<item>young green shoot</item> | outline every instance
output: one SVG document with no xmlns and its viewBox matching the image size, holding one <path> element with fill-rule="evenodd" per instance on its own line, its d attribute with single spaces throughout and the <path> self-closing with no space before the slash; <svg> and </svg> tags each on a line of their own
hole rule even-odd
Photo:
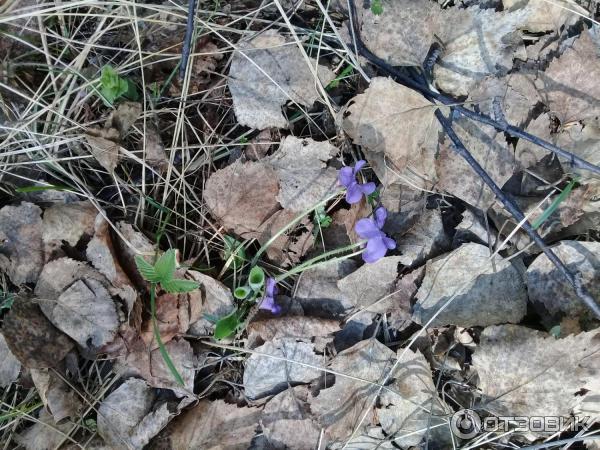
<svg viewBox="0 0 600 450">
<path fill-rule="evenodd" d="M 157 286 L 169 293 L 183 293 L 192 291 L 199 288 L 199 284 L 194 281 L 174 278 L 175 273 L 177 266 L 175 249 L 170 249 L 163 253 L 154 264 L 148 263 L 145 259 L 138 255 L 134 258 L 138 270 L 142 277 L 150 283 L 150 297 L 151 317 L 153 328 L 153 332 L 163 359 L 176 381 L 182 386 L 186 385 L 171 359 L 160 336 L 160 332 L 156 318 L 156 290 Z"/>
<path fill-rule="evenodd" d="M 568 183 L 568 184 L 559 195 L 555 198 L 551 204 L 532 224 L 532 229 L 536 230 L 545 222 L 548 220 L 551 215 L 555 212 L 558 207 L 568 196 L 572 190 L 574 186 L 578 181 L 578 178 L 575 178 Z"/>
<path fill-rule="evenodd" d="M 138 100 L 138 94 L 135 84 L 131 81 L 120 77 L 116 70 L 109 65 L 105 65 L 101 71 L 100 84 L 99 91 L 103 99 L 107 106 L 111 106 L 114 105 L 115 101 L 122 97 L 126 97 L 131 100 Z"/>
</svg>

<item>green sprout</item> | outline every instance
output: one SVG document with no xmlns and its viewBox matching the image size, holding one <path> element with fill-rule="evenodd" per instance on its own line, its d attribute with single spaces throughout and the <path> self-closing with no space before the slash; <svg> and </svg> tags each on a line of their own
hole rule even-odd
<svg viewBox="0 0 600 450">
<path fill-rule="evenodd" d="M 382 0 L 371 0 L 371 9 L 372 13 L 376 15 L 380 15 L 383 13 L 383 9 Z"/>
<path fill-rule="evenodd" d="M 132 100 L 138 100 L 138 94 L 134 83 L 127 79 L 120 77 L 117 71 L 109 65 L 105 65 L 102 69 L 101 73 L 99 90 L 101 95 L 107 106 L 112 106 L 116 100 L 122 97 L 126 97 Z"/>
<path fill-rule="evenodd" d="M 324 206 L 319 206 L 315 211 L 314 215 L 314 219 L 315 225 L 323 229 L 327 228 L 331 225 L 333 218 L 327 214 Z"/>
<path fill-rule="evenodd" d="M 164 361 L 175 379 L 181 386 L 185 386 L 183 379 L 171 359 L 161 338 L 156 316 L 156 286 L 159 285 L 164 290 L 170 293 L 180 293 L 189 292 L 199 288 L 199 283 L 190 280 L 180 279 L 175 279 L 174 276 L 177 266 L 176 259 L 176 250 L 170 249 L 162 254 L 154 264 L 150 264 L 139 255 L 135 256 L 135 262 L 138 270 L 141 275 L 146 281 L 150 282 L 150 295 L 151 317 L 154 335 Z"/>
</svg>

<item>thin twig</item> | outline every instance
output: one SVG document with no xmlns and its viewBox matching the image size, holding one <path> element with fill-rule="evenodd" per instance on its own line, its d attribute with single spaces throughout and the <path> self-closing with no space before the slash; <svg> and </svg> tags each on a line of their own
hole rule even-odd
<svg viewBox="0 0 600 450">
<path fill-rule="evenodd" d="M 187 21 L 185 38 L 183 43 L 182 56 L 179 71 L 179 75 L 180 79 L 184 79 L 189 59 L 192 39 L 193 35 L 195 19 L 196 0 L 189 0 Z"/>
<path fill-rule="evenodd" d="M 453 149 L 464 159 L 491 190 L 508 211 L 521 225 L 525 231 L 546 256 L 573 287 L 579 299 L 589 307 L 596 317 L 600 318 L 600 308 L 578 277 L 570 271 L 551 249 L 547 247 L 540 235 L 535 231 L 515 202 L 505 193 L 501 189 L 466 148 L 452 127 L 451 121 L 446 118 L 440 109 L 436 109 L 435 115 L 445 132 L 453 143 Z M 513 135 L 528 140 L 569 159 L 572 165 L 600 173 L 600 168 L 564 150 L 550 144 L 515 127 L 495 121 L 491 118 L 482 114 L 471 111 L 461 106 L 456 106 L 456 101 L 432 91 L 422 83 L 411 78 L 388 64 L 368 50 L 362 41 L 356 28 L 354 34 L 358 49 L 365 58 L 390 75 L 398 82 L 421 93 L 430 101 L 437 100 L 446 105 L 451 105 L 451 111 L 456 110 L 466 117 L 489 125 Z M 357 26 L 356 8 L 353 0 L 349 0 L 354 27 Z M 515 129 L 518 133 L 509 133 L 511 129 Z"/>
<path fill-rule="evenodd" d="M 600 175 L 600 167 L 589 162 L 551 143 L 537 137 L 519 128 L 502 121 L 497 121 L 485 114 L 471 110 L 463 106 L 456 100 L 432 90 L 425 84 L 411 78 L 406 74 L 390 65 L 369 50 L 360 37 L 358 22 L 354 0 L 349 0 L 352 15 L 353 19 L 351 23 L 355 27 L 354 31 L 356 47 L 360 54 L 380 69 L 393 77 L 395 81 L 445 105 L 453 107 L 455 111 L 466 117 L 478 122 L 489 125 L 514 137 L 520 138 L 533 143 L 569 161 L 571 166 L 589 171 Z"/>
</svg>

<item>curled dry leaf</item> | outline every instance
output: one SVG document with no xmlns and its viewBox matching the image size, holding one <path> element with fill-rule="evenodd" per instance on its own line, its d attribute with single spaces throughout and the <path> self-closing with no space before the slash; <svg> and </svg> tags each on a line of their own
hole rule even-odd
<svg viewBox="0 0 600 450">
<path fill-rule="evenodd" d="M 31 369 L 30 373 L 38 394 L 48 411 L 53 417 L 55 422 L 58 423 L 69 417 L 74 418 L 80 413 L 83 406 L 81 398 L 75 390 L 64 381 L 54 370 L 44 369 Z"/>
<path fill-rule="evenodd" d="M 310 406 L 308 402 L 310 391 L 306 386 L 297 386 L 288 389 L 273 397 L 265 406 L 262 412 L 261 426 L 269 442 L 277 448 L 288 448 L 298 450 L 312 450 L 319 447 L 320 428 L 310 413 Z"/>
<path fill-rule="evenodd" d="M 62 246 L 65 241 L 69 246 L 74 247 L 79 243 L 82 238 L 91 237 L 94 233 L 94 222 L 98 213 L 94 205 L 88 201 L 81 201 L 72 203 L 60 204 L 62 203 L 55 204 L 44 210 L 43 219 L 42 238 L 44 245 L 45 258 L 47 262 Z"/>
<path fill-rule="evenodd" d="M 110 173 L 113 173 L 120 160 L 120 144 L 117 142 L 119 138 L 119 134 L 118 130 L 111 128 L 106 129 L 93 127 L 88 129 L 84 137 L 89 147 L 90 152 L 102 167 Z"/>
<path fill-rule="evenodd" d="M 204 198 L 211 213 L 221 222 L 224 227 L 242 237 L 253 237 L 267 219 L 271 217 L 279 208 L 277 197 L 279 193 L 279 185 L 276 173 L 270 166 L 262 162 L 251 162 L 243 163 L 239 160 L 234 163 L 213 173 L 207 181 L 204 192 Z"/>
<path fill-rule="evenodd" d="M 86 250 L 86 256 L 89 262 L 102 274 L 107 278 L 115 289 L 111 293 L 117 294 L 125 303 L 127 307 L 127 313 L 130 313 L 137 298 L 137 293 L 131 282 L 121 266 L 111 238 L 109 224 L 104 218 L 102 214 L 98 214 L 95 220 L 94 231 L 94 235 L 92 239 L 88 244 Z"/>
<path fill-rule="evenodd" d="M 438 140 L 439 124 L 434 116 L 434 109 L 430 102 L 418 93 L 387 78 L 378 77 L 372 79 L 369 87 L 365 92 L 354 97 L 342 113 L 342 127 L 357 145 L 361 145 L 371 152 L 383 153 L 400 176 L 410 179 L 416 186 L 422 187 L 430 185 L 435 177 L 434 158 Z M 381 178 L 387 185 L 388 174 Z"/>
<path fill-rule="evenodd" d="M 572 47 L 568 49 L 558 58 L 551 62 L 550 66 L 543 72 L 539 72 L 536 84 L 542 97 L 551 111 L 560 121 L 563 125 L 573 121 L 589 119 L 600 116 L 600 86 L 595 82 L 600 76 L 600 51 L 588 31 L 584 30 L 579 38 L 575 40 Z"/>
<path fill-rule="evenodd" d="M 327 161 L 338 152 L 337 148 L 327 142 L 318 142 L 311 139 L 299 139 L 293 136 L 287 136 L 282 142 L 278 150 L 267 160 L 279 177 L 280 189 L 277 199 L 283 208 L 298 213 L 305 211 L 336 191 L 337 172 L 334 168 L 326 167 Z"/>
<path fill-rule="evenodd" d="M 233 404 L 229 404 L 222 400 L 213 401 L 202 400 L 199 404 L 176 419 L 165 431 L 170 448 L 177 450 L 193 449 L 214 450 L 226 449 L 231 450 L 246 450 L 255 434 L 261 415 L 261 409 L 244 407 L 240 408 Z"/>
<path fill-rule="evenodd" d="M 107 287 L 109 284 L 105 277 L 85 263 L 76 261 L 69 258 L 60 258 L 45 265 L 35 289 L 35 294 L 39 301 L 40 307 L 44 313 L 55 326 L 75 340 L 84 349 L 94 351 L 107 344 L 113 340 L 119 327 L 119 319 L 116 306 Z"/>
<path fill-rule="evenodd" d="M 0 333 L 0 388 L 6 388 L 17 379 L 21 370 L 21 364 L 17 358 L 12 354 L 3 335 Z"/>
<path fill-rule="evenodd" d="M 595 404 L 597 415 L 598 399 L 600 392 L 597 373 L 600 362 L 600 340 L 597 330 L 556 339 L 545 333 L 514 325 L 502 325 L 486 328 L 482 333 L 480 343 L 473 356 L 473 364 L 479 376 L 480 381 L 479 386 L 484 395 L 484 404 L 487 411 L 498 416 L 521 416 L 568 417 L 578 409 L 590 413 L 589 407 Z"/>
<path fill-rule="evenodd" d="M 583 316 L 589 314 L 589 310 L 577 296 L 572 287 L 564 278 L 545 254 L 540 254 L 528 268 L 526 274 L 527 285 L 530 301 L 536 305 L 554 316 L 564 314 L 570 317 Z M 600 292 L 600 243 L 596 242 L 562 241 L 559 245 L 553 248 L 554 252 L 565 265 L 578 276 L 582 284 L 592 293 Z"/>
<path fill-rule="evenodd" d="M 234 53 L 228 79 L 228 85 L 232 96 L 235 115 L 240 124 L 254 128 L 263 129 L 271 127 L 286 128 L 288 123 L 281 110 L 282 105 L 289 101 L 306 106 L 311 106 L 320 97 L 316 85 L 316 78 L 312 71 L 316 67 L 318 79 L 326 86 L 336 75 L 326 68 L 317 64 L 315 60 L 309 57 L 310 65 L 294 42 L 286 42 L 285 38 L 274 31 L 267 31 L 260 34 L 249 42 L 238 44 L 238 48 Z"/>
<path fill-rule="evenodd" d="M 462 118 L 453 122 L 454 130 L 470 153 L 497 184 L 502 187 L 513 174 L 515 168 L 514 153 L 509 149 L 503 134 L 495 131 L 492 127 L 479 125 Z M 446 138 L 440 149 L 440 154 L 436 161 L 436 166 L 439 179 L 438 188 L 444 190 L 468 203 L 475 208 L 486 210 L 496 201 L 493 193 L 465 160 L 453 150 L 448 138 Z"/>
<path fill-rule="evenodd" d="M 417 300 L 413 310 L 413 321 L 431 327 L 453 324 L 465 327 L 474 326 L 482 326 L 508 322 L 515 323 L 520 321 L 526 313 L 527 296 L 523 279 L 519 270 L 508 261 L 499 256 L 495 256 L 494 263 L 489 259 L 490 253 L 488 247 L 470 242 L 448 254 L 427 262 L 425 276 L 416 296 Z"/>
<path fill-rule="evenodd" d="M 279 392 L 291 385 L 310 382 L 320 375 L 320 370 L 313 368 L 323 365 L 323 357 L 314 353 L 314 346 L 309 343 L 299 342 L 293 338 L 277 338 L 256 348 L 254 353 L 247 359 L 243 376 L 243 382 L 246 396 L 251 399 L 255 399 L 274 394 Z"/>
<path fill-rule="evenodd" d="M 20 362 L 24 367 L 38 369 L 56 367 L 73 347 L 73 342 L 50 322 L 42 312 L 37 304 L 32 300 L 19 295 L 15 300 L 11 308 L 5 317 L 1 331 L 11 352 Z"/>
<path fill-rule="evenodd" d="M 148 386 L 145 381 L 134 378 L 130 378 L 104 399 L 98 408 L 98 417 L 97 421 L 98 433 L 112 449 L 142 449 L 161 429 L 165 427 L 172 417 L 166 403 L 162 403 L 157 408 L 155 404 L 157 396 L 156 391 Z"/>
<path fill-rule="evenodd" d="M 356 263 L 351 260 L 337 260 L 305 270 L 299 278 L 295 290 L 295 299 L 299 301 L 305 313 L 327 319 L 336 319 L 341 318 L 351 309 L 353 305 L 350 300 L 340 289 L 337 284 L 340 279 L 348 275 L 354 271 L 356 267 Z"/>
<path fill-rule="evenodd" d="M 31 203 L 23 202 L 18 206 L 4 206 L 0 211 L 0 269 L 7 274 L 14 285 L 19 285 L 36 281 L 43 265 L 42 228 L 41 208 Z"/>
</svg>

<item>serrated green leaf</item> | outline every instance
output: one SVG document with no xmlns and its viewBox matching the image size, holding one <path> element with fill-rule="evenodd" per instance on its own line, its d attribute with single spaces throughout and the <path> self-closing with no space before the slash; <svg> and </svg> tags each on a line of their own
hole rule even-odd
<svg viewBox="0 0 600 450">
<path fill-rule="evenodd" d="M 199 288 L 199 283 L 191 280 L 179 279 L 174 279 L 161 282 L 160 285 L 163 289 L 169 293 L 180 293 L 189 292 Z"/>
<path fill-rule="evenodd" d="M 241 324 L 239 311 L 236 310 L 230 314 L 218 320 L 215 327 L 214 336 L 215 339 L 220 340 L 228 337 L 235 333 L 238 328 Z"/>
<path fill-rule="evenodd" d="M 172 280 L 176 269 L 176 249 L 169 249 L 161 255 L 159 259 L 156 262 L 154 266 L 158 280 L 161 284 L 166 282 Z"/>
<path fill-rule="evenodd" d="M 234 290 L 234 297 L 240 300 L 243 300 L 247 298 L 251 291 L 250 287 L 245 286 L 241 286 L 243 287 L 239 287 Z"/>
<path fill-rule="evenodd" d="M 257 266 L 256 266 L 251 269 L 249 276 L 248 283 L 253 290 L 257 291 L 263 287 L 265 280 L 265 275 L 263 269 Z"/>
<path fill-rule="evenodd" d="M 383 12 L 383 6 L 381 0 L 372 0 L 371 3 L 371 10 L 374 15 L 381 15 Z"/>
<path fill-rule="evenodd" d="M 146 261 L 142 256 L 136 255 L 135 257 L 135 261 L 138 271 L 143 278 L 147 281 L 152 282 L 156 282 L 160 281 L 160 278 L 156 272 L 155 267 Z"/>
</svg>

